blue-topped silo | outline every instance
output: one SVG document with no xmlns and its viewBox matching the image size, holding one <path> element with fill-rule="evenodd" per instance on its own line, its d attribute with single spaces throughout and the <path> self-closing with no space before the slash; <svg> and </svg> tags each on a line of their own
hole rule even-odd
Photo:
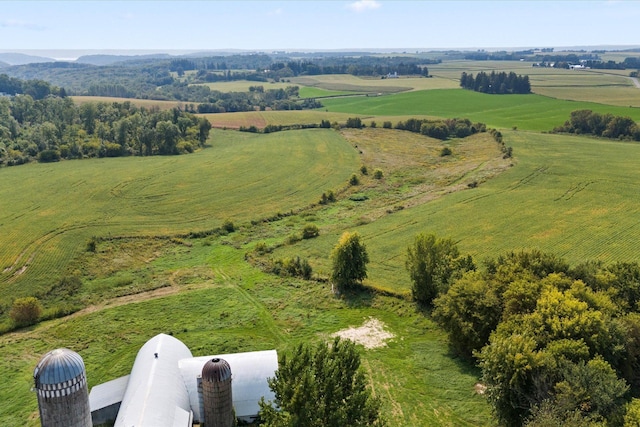
<svg viewBox="0 0 640 427">
<path fill-rule="evenodd" d="M 34 379 L 38 400 L 41 423 L 42 427 L 92 427 L 85 366 L 80 355 L 66 348 L 51 351 L 44 355 L 34 370 Z"/>
</svg>

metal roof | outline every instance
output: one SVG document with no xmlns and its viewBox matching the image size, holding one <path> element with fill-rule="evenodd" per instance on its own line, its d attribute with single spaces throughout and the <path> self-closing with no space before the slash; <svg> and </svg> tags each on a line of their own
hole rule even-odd
<svg viewBox="0 0 640 427">
<path fill-rule="evenodd" d="M 219 358 L 213 358 L 206 362 L 202 370 L 202 379 L 209 382 L 222 382 L 230 379 L 232 374 L 230 366 L 226 360 Z"/>
<path fill-rule="evenodd" d="M 66 348 L 59 348 L 51 351 L 44 355 L 34 370 L 34 379 L 36 388 L 40 388 L 42 384 L 57 384 L 72 380 L 85 373 L 85 368 L 84 363 L 80 355 Z"/>
<path fill-rule="evenodd" d="M 147 341 L 139 351 L 134 363 L 120 409 L 114 427 L 142 427 L 179 426 L 186 419 L 185 412 L 190 415 L 191 411 L 188 394 L 178 367 L 178 360 L 193 357 L 190 351 L 180 340 L 168 335 L 160 334 Z M 187 423 L 183 427 L 191 427 Z"/>
</svg>

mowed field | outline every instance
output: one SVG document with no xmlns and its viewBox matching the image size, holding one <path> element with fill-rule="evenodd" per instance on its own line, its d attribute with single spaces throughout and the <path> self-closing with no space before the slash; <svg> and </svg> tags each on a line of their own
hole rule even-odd
<svg viewBox="0 0 640 427">
<path fill-rule="evenodd" d="M 191 155 L 164 157 L 103 159 L 83 161 L 67 161 L 54 164 L 32 164 L 21 167 L 0 169 L 3 185 L 0 191 L 0 200 L 5 201 L 0 216 L 0 295 L 2 299 L 32 294 L 59 279 L 71 259 L 83 250 L 90 236 L 105 237 L 111 235 L 168 235 L 213 229 L 228 219 L 238 222 L 257 220 L 314 203 L 326 189 L 342 186 L 359 164 L 356 151 L 333 131 L 316 129 L 304 132 L 292 131 L 263 136 L 236 132 L 213 131 L 210 142 L 212 147 Z"/>
<path fill-rule="evenodd" d="M 569 119 L 572 111 L 583 109 L 588 109 L 598 112 L 631 117 L 636 121 L 640 120 L 640 108 L 619 107 L 589 102 L 580 102 L 554 99 L 549 97 L 534 94 L 524 95 L 492 95 L 459 89 L 410 92 L 377 97 L 361 97 L 326 99 L 322 101 L 326 109 L 335 112 L 380 116 L 405 115 L 467 118 L 484 123 L 491 127 L 502 128 L 513 128 L 537 131 L 551 131 L 554 127 L 559 126 Z"/>
</svg>

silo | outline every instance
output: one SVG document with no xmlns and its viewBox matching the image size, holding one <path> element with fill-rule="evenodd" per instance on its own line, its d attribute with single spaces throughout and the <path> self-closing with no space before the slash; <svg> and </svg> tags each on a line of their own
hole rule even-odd
<svg viewBox="0 0 640 427">
<path fill-rule="evenodd" d="M 218 358 L 214 358 L 206 362 L 202 370 L 202 382 L 204 406 L 204 427 L 232 427 L 234 423 L 233 403 L 232 399 L 231 376 L 231 368 L 226 360 Z"/>
<path fill-rule="evenodd" d="M 34 370 L 35 388 L 37 392 L 41 423 L 42 427 L 91 427 L 92 423 L 86 375 L 84 363 L 80 355 L 68 349 L 63 348 L 51 351 L 44 355 Z"/>
</svg>

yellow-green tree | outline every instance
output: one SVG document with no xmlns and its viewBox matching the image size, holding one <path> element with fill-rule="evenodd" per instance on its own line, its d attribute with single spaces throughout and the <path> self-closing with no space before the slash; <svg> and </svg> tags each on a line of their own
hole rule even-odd
<svg viewBox="0 0 640 427">
<path fill-rule="evenodd" d="M 332 270 L 331 279 L 340 290 L 345 290 L 359 285 L 367 276 L 366 264 L 370 261 L 365 245 L 361 241 L 360 235 L 356 232 L 344 232 L 338 243 L 333 249 L 331 254 L 332 264 Z"/>
</svg>

